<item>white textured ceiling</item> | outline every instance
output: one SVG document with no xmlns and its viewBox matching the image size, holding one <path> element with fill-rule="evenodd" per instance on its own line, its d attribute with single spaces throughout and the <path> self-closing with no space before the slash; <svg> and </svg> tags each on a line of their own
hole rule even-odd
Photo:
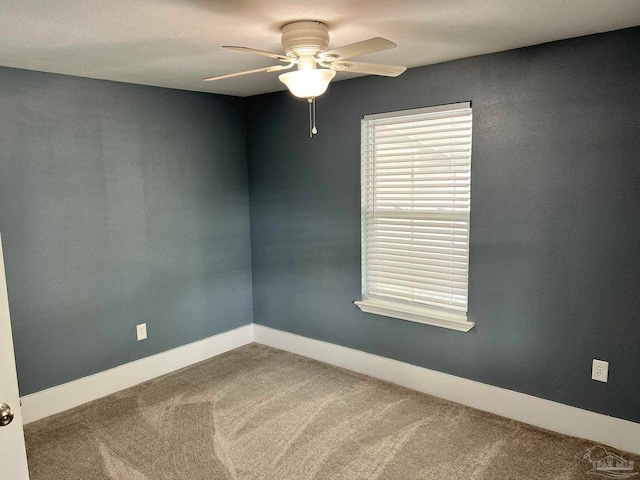
<svg viewBox="0 0 640 480">
<path fill-rule="evenodd" d="M 640 24 L 640 0 L 397 0 L 297 0 L 3 0 L 0 4 L 0 65 L 88 77 L 190 90 L 245 96 L 285 89 L 274 73 L 263 73 L 208 83 L 200 81 L 203 77 L 263 67 L 277 63 L 263 57 L 222 49 L 220 45 L 240 45 L 281 53 L 280 26 L 296 20 L 319 20 L 330 26 L 331 48 L 377 36 L 386 37 L 399 45 L 397 49 L 359 57 L 353 60 L 403 65 L 412 67 L 633 26 Z M 338 72 L 335 81 L 357 76 Z"/>
</svg>

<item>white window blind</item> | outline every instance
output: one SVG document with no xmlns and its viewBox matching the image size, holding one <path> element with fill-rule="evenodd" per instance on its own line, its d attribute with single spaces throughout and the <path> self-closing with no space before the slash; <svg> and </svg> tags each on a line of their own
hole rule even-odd
<svg viewBox="0 0 640 480">
<path fill-rule="evenodd" d="M 470 103 L 465 103 L 401 112 L 367 116 L 362 119 L 362 246 L 363 300 L 355 303 L 364 311 L 467 331 L 474 325 L 467 319 L 471 154 L 472 126 L 472 111 Z"/>
</svg>

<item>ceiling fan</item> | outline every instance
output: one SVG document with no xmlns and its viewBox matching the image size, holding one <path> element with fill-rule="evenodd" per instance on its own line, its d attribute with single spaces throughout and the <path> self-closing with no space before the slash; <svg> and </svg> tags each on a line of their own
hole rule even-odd
<svg viewBox="0 0 640 480">
<path fill-rule="evenodd" d="M 384 38 L 377 37 L 329 50 L 329 34 L 327 25 L 317 21 L 299 21 L 282 26 L 281 42 L 285 55 L 273 53 L 247 47 L 233 46 L 222 46 L 226 48 L 268 57 L 279 61 L 284 64 L 252 70 L 204 78 L 204 81 L 214 81 L 253 73 L 282 71 L 297 66 L 297 70 L 282 74 L 278 77 L 294 95 L 308 100 L 310 111 L 310 136 L 318 132 L 315 126 L 315 98 L 325 92 L 336 71 L 341 71 L 395 77 L 403 73 L 407 67 L 357 62 L 349 61 L 352 57 L 394 48 L 396 44 Z"/>
</svg>

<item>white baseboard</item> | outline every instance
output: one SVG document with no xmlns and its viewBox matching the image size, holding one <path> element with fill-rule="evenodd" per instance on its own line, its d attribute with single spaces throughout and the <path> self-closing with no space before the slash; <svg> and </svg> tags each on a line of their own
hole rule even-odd
<svg viewBox="0 0 640 480">
<path fill-rule="evenodd" d="M 253 341 L 253 323 L 242 327 L 129 363 L 92 375 L 22 397 L 22 406 L 23 420 L 25 424 L 63 411 L 130 387 L 250 343 Z"/>
<path fill-rule="evenodd" d="M 253 341 L 311 358 L 445 399 L 543 428 L 610 446 L 640 455 L 640 424 L 608 416 L 501 388 L 446 374 L 384 357 L 270 328 L 257 324 L 250 324 L 212 337 L 132 362 L 118 367 L 22 397 L 23 423 L 28 423 L 119 391 L 247 344 Z"/>
<path fill-rule="evenodd" d="M 311 358 L 445 399 L 553 431 L 607 445 L 632 453 L 640 454 L 640 424 L 608 416 L 501 388 L 450 375 L 384 357 L 254 324 L 254 341 L 263 344 Z"/>
</svg>

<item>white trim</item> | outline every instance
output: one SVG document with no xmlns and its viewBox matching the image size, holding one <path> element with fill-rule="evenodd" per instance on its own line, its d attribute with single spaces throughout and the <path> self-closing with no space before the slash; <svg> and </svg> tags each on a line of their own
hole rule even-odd
<svg viewBox="0 0 640 480">
<path fill-rule="evenodd" d="M 466 332 L 470 331 L 476 323 L 468 321 L 466 313 L 441 310 L 434 308 L 405 306 L 398 303 L 387 302 L 370 299 L 354 302 L 363 312 L 374 314 L 410 321 Z"/>
<path fill-rule="evenodd" d="M 25 424 L 66 410 L 130 387 L 250 343 L 253 341 L 253 323 L 244 326 L 157 354 L 73 381 L 22 397 L 22 406 L 23 420 Z"/>
<path fill-rule="evenodd" d="M 460 102 L 458 103 L 448 104 L 433 106 L 419 108 L 399 111 L 388 112 L 364 115 L 361 119 L 366 120 L 374 120 L 390 118 L 395 118 L 412 115 L 416 115 L 449 111 L 455 109 L 462 109 L 471 108 L 471 102 Z"/>
<path fill-rule="evenodd" d="M 2 243 L 0 238 L 0 333 L 0 383 L 0 401 L 9 405 L 14 414 L 13 421 L 8 425 L 1 427 L 0 438 L 0 464 L 4 473 L 1 478 L 9 478 L 13 480 L 28 480 L 29 478 L 23 427 L 23 417 L 19 399 L 19 393 L 15 363 L 13 340 L 3 252 Z"/>
<path fill-rule="evenodd" d="M 23 397 L 23 422 L 28 423 L 124 389 L 250 343 L 253 341 L 308 357 L 465 405 L 543 428 L 610 446 L 640 455 L 640 424 L 608 416 L 547 400 L 431 370 L 384 357 L 270 328 L 257 324 L 251 324 L 221 334 L 74 381 Z"/>
<path fill-rule="evenodd" d="M 529 424 L 572 436 L 586 439 L 640 455 L 640 424 L 608 416 L 501 388 L 442 373 L 384 357 L 254 324 L 254 341 L 260 343 L 308 357 L 422 392 Z"/>
</svg>

